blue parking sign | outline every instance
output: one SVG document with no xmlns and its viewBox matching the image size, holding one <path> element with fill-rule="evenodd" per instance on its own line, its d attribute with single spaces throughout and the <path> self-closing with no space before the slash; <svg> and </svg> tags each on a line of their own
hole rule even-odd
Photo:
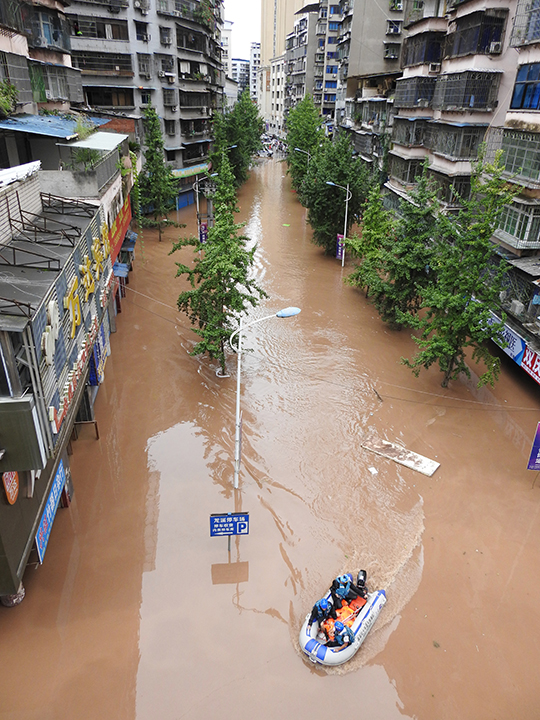
<svg viewBox="0 0 540 720">
<path fill-rule="evenodd" d="M 228 513 L 226 514 L 214 514 L 210 515 L 210 537 L 218 536 L 245 535 L 249 534 L 249 513 Z"/>
</svg>

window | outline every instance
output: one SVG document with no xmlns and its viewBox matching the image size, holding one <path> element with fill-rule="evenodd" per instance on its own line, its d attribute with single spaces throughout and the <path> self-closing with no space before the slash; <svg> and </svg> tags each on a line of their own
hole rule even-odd
<svg viewBox="0 0 540 720">
<path fill-rule="evenodd" d="M 325 44 L 325 40 L 323 39 L 319 39 L 318 42 L 318 47 L 321 48 L 321 47 L 324 48 Z"/>
<path fill-rule="evenodd" d="M 149 41 L 150 37 L 148 33 L 148 23 L 139 22 L 135 22 L 136 38 L 138 41 L 147 42 Z"/>
<path fill-rule="evenodd" d="M 140 99 L 141 105 L 147 105 L 151 104 L 151 91 L 149 90 L 141 90 L 140 93 Z"/>
<path fill-rule="evenodd" d="M 325 94 L 324 97 L 324 101 L 327 102 L 335 102 L 336 98 L 336 95 L 334 94 Z"/>
<path fill-rule="evenodd" d="M 325 7 L 320 7 L 319 16 L 321 18 L 327 18 L 327 8 Z"/>
<path fill-rule="evenodd" d="M 436 33 L 428 32 L 409 37 L 404 41 L 403 60 L 404 67 L 425 63 L 441 63 L 442 51 L 445 37 L 444 33 Z"/>
<path fill-rule="evenodd" d="M 327 52 L 326 56 L 328 60 L 334 59 L 338 59 L 338 53 L 336 52 Z"/>
<path fill-rule="evenodd" d="M 337 37 L 333 36 L 329 36 L 328 39 L 328 44 L 337 44 Z"/>
<path fill-rule="evenodd" d="M 384 58 L 387 60 L 399 60 L 401 47 L 400 43 L 385 43 L 385 49 Z"/>
<path fill-rule="evenodd" d="M 331 65 L 327 65 L 326 68 L 326 73 L 329 74 L 337 74 L 338 70 L 338 66 Z"/>
<path fill-rule="evenodd" d="M 512 205 L 505 206 L 501 214 L 499 222 L 499 230 L 506 234 L 523 242 L 519 243 L 510 243 L 515 247 L 523 247 L 525 243 L 529 242 L 537 246 L 540 240 L 540 207 L 533 205 L 527 205 L 515 201 Z"/>
<path fill-rule="evenodd" d="M 393 34 L 397 35 L 401 34 L 401 21 L 399 21 L 387 20 L 387 26 L 386 33 L 387 35 L 391 35 Z"/>
<path fill-rule="evenodd" d="M 434 152 L 451 158 L 476 159 L 478 152 L 478 148 L 484 137 L 486 130 L 486 126 L 472 126 L 458 127 L 442 123 L 428 123 L 426 129 L 424 140 L 424 146 L 430 149 Z"/>
<path fill-rule="evenodd" d="M 447 35 L 445 43 L 445 57 L 453 57 L 471 54 L 482 53 L 486 54 L 501 51 L 500 44 L 506 16 L 489 15 L 485 12 L 476 12 L 457 19 L 455 31 Z"/>
<path fill-rule="evenodd" d="M 455 110 L 475 109 L 482 110 L 492 110 L 495 106 L 501 74 L 470 70 L 446 75 L 440 75 L 437 79 L 433 100 L 433 107 L 438 109 Z"/>
<path fill-rule="evenodd" d="M 325 84 L 325 88 L 330 89 L 336 89 L 337 87 L 337 81 L 326 81 Z"/>
<path fill-rule="evenodd" d="M 505 129 L 502 141 L 503 158 L 502 159 L 507 173 L 532 180 L 536 182 L 540 182 L 540 133 L 536 133 L 524 132 L 516 130 Z"/>
<path fill-rule="evenodd" d="M 167 161 L 175 161 L 176 159 L 176 151 L 174 150 L 165 150 L 165 157 Z M 173 122 L 175 121 L 171 121 L 169 122 Z"/>
<path fill-rule="evenodd" d="M 88 87 L 85 92 L 87 97 L 88 105 L 96 107 L 134 107 L 133 90 L 127 88 L 122 90 L 118 89 L 92 87 Z"/>
<path fill-rule="evenodd" d="M 329 22 L 328 27 L 330 31 L 339 31 L 340 29 L 340 23 L 338 22 Z"/>
<path fill-rule="evenodd" d="M 339 5 L 331 5 L 330 8 L 330 15 L 337 14 L 341 14 L 341 10 Z"/>
<path fill-rule="evenodd" d="M 144 75 L 150 75 L 151 60 L 151 56 L 148 54 L 137 54 L 139 74 Z"/>
<path fill-rule="evenodd" d="M 540 63 L 534 63 L 521 66 L 518 70 L 515 86 L 511 102 L 510 109 L 519 109 L 540 110 Z"/>
<path fill-rule="evenodd" d="M 164 121 L 165 131 L 167 135 L 175 135 L 176 133 L 176 122 L 173 118 L 173 120 L 166 120 Z"/>
</svg>

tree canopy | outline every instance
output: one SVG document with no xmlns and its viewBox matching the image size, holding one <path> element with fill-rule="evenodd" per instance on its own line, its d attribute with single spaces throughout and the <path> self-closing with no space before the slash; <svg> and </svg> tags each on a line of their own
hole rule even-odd
<svg viewBox="0 0 540 720">
<path fill-rule="evenodd" d="M 310 95 L 306 95 L 299 103 L 290 110 L 286 123 L 287 129 L 287 152 L 288 172 L 291 177 L 291 183 L 293 187 L 299 194 L 299 198 L 302 202 L 301 190 L 303 181 L 307 173 L 310 158 L 314 156 L 325 139 L 325 135 L 322 126 L 322 118 Z"/>
<path fill-rule="evenodd" d="M 186 276 L 192 288 L 180 294 L 177 303 L 179 309 L 187 314 L 194 328 L 194 332 L 201 338 L 191 351 L 192 355 L 208 353 L 211 359 L 218 359 L 222 372 L 226 371 L 225 344 L 233 332 L 238 314 L 246 312 L 248 306 L 255 307 L 266 294 L 253 278 L 253 262 L 256 246 L 248 247 L 249 238 L 238 234 L 244 224 L 235 224 L 234 215 L 238 211 L 234 190 L 235 178 L 225 152 L 221 158 L 220 171 L 216 179 L 216 191 L 214 197 L 215 224 L 208 230 L 208 242 L 202 245 L 197 237 L 183 238 L 173 245 L 171 253 L 187 246 L 194 246 L 194 259 L 191 267 L 183 263 L 177 263 L 177 277 Z"/>
<path fill-rule="evenodd" d="M 213 125 L 214 131 L 214 150 L 210 157 L 214 171 L 221 172 L 221 166 L 224 154 L 231 166 L 236 187 L 240 186 L 247 180 L 249 167 L 253 156 L 261 147 L 261 137 L 264 127 L 264 123 L 258 112 L 257 106 L 250 98 L 249 91 L 245 90 L 237 102 L 231 110 L 216 114 Z"/>
<path fill-rule="evenodd" d="M 308 209 L 308 221 L 313 229 L 313 242 L 324 248 L 326 254 L 333 254 L 336 250 L 336 238 L 338 233 L 343 233 L 344 227 L 346 194 L 345 189 L 328 185 L 329 181 L 346 188 L 348 183 L 351 195 L 348 205 L 347 232 L 358 217 L 368 194 L 371 181 L 370 169 L 361 159 L 354 158 L 350 138 L 342 132 L 333 142 L 326 140 L 310 161 L 308 171 L 302 187 L 302 197 Z"/>
<path fill-rule="evenodd" d="M 171 169 L 166 163 L 164 157 L 164 145 L 159 118 L 154 107 L 150 106 L 145 111 L 145 140 L 144 163 L 138 178 L 140 201 L 143 211 L 148 211 L 153 217 L 153 221 L 143 217 L 142 223 L 147 226 L 158 228 L 160 242 L 162 235 L 162 228 L 175 223 L 167 219 L 167 214 L 171 209 L 178 192 L 179 181 L 174 177 Z"/>
</svg>

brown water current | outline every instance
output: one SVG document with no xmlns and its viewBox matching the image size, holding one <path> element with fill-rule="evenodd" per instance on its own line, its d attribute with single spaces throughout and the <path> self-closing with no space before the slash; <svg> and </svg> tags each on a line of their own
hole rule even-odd
<svg viewBox="0 0 540 720">
<path fill-rule="evenodd" d="M 477 391 L 474 382 L 455 382 L 445 391 L 435 367 L 416 379 L 399 361 L 416 350 L 408 332 L 389 332 L 361 293 L 342 282 L 353 265 L 325 257 L 312 243 L 304 211 L 291 192 L 284 164 L 271 159 L 257 165 L 239 195 L 240 217 L 257 248 L 255 273 L 270 297 L 249 315 L 251 320 L 293 304 L 303 310 L 296 318 L 268 320 L 246 331 L 242 374 L 243 452 L 239 491 L 232 490 L 237 358 L 228 355 L 229 378 L 217 378 L 215 362 L 187 355 L 197 338 L 174 303 L 186 280 L 174 278 L 176 261 L 191 261 L 190 248 L 168 257 L 172 238 L 195 231 L 194 206 L 177 213 L 186 230 L 169 229 L 163 242 L 146 230 L 129 284 L 95 408 L 102 439 L 96 442 L 91 425 L 80 430 L 70 461 L 76 496 L 70 509 L 58 511 L 43 566 L 26 570 L 26 600 L 15 609 L 0 608 L 0 720 L 201 720 L 216 716 L 235 719 L 324 718 L 329 712 L 380 720 L 498 720 L 538 718 L 540 637 L 540 482 L 525 468 L 540 412 L 540 389 L 504 357 L 501 380 L 494 389 Z M 304 617 L 337 573 L 367 568 L 370 588 L 386 588 L 388 602 L 366 642 L 350 663 L 329 672 L 304 661 L 296 641 Z M 397 442 L 442 464 L 431 479 L 371 453 L 361 446 L 372 435 Z M 229 557 L 226 538 L 209 538 L 209 514 L 235 510 L 250 512 L 250 535 L 233 540 Z"/>
</svg>

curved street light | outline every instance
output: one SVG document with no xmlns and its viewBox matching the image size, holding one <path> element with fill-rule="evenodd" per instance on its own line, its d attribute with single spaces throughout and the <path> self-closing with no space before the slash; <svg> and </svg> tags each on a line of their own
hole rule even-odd
<svg viewBox="0 0 540 720">
<path fill-rule="evenodd" d="M 307 161 L 308 167 L 311 158 L 311 154 L 309 152 L 297 147 L 295 147 L 294 150 L 302 153 L 307 154 L 308 158 Z"/>
<path fill-rule="evenodd" d="M 302 309 L 295 307 L 287 307 L 275 313 L 263 317 L 253 321 L 244 326 L 242 324 L 242 317 L 240 317 L 239 328 L 232 333 L 229 339 L 229 343 L 232 350 L 237 353 L 237 378 L 236 401 L 235 438 L 234 480 L 234 488 L 238 489 L 239 474 L 241 458 L 241 426 L 240 403 L 241 371 L 242 341 L 242 334 L 247 328 L 264 321 L 275 317 L 282 318 L 288 318 L 299 314 Z M 233 345 L 232 340 L 238 334 L 237 345 Z"/>
<path fill-rule="evenodd" d="M 352 193 L 349 188 L 349 182 L 346 187 L 342 186 L 330 181 L 326 181 L 326 185 L 327 184 L 331 186 L 337 187 L 346 191 L 345 210 L 345 219 L 343 236 L 342 261 L 342 267 L 344 266 L 345 252 L 345 240 L 347 232 L 348 203 L 352 197 Z"/>
</svg>

